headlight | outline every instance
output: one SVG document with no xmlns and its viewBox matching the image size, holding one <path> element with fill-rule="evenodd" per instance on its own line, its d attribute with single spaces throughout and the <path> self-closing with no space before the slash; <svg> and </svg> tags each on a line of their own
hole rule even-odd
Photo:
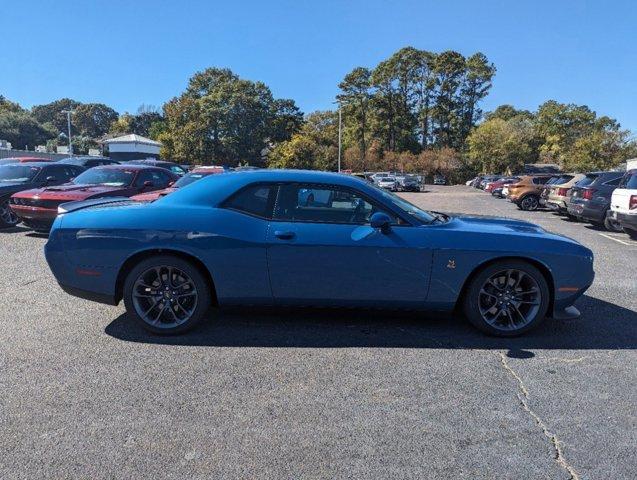
<svg viewBox="0 0 637 480">
<path fill-rule="evenodd" d="M 67 210 L 63 208 L 64 207 L 60 205 L 59 207 L 58 205 L 57 211 L 58 215 L 61 215 L 67 213 Z"/>
</svg>

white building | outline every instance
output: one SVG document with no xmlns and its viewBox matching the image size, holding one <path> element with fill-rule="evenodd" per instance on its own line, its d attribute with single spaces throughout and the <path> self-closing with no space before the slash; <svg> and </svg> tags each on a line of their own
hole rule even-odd
<svg viewBox="0 0 637 480">
<path fill-rule="evenodd" d="M 102 143 L 108 147 L 109 153 L 109 157 L 115 160 L 124 161 L 137 159 L 154 158 L 159 158 L 161 143 L 139 135 L 134 134 L 131 134 L 105 140 Z"/>
</svg>

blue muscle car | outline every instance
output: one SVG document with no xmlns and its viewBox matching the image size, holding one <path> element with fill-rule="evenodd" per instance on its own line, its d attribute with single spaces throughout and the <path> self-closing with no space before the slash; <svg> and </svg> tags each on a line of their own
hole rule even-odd
<svg viewBox="0 0 637 480">
<path fill-rule="evenodd" d="M 214 305 L 287 305 L 397 308 L 449 311 L 459 308 L 477 328 L 494 335 L 514 336 L 537 326 L 546 316 L 563 318 L 580 315 L 572 304 L 591 285 L 594 276 L 592 252 L 581 244 L 526 222 L 506 219 L 459 217 L 425 211 L 399 197 L 353 176 L 307 171 L 259 170 L 209 176 L 151 204 L 140 204 L 124 199 L 107 199 L 62 205 L 45 248 L 46 258 L 60 286 L 73 295 L 115 305 L 123 299 L 130 316 L 153 333 L 179 333 L 194 327 Z"/>
</svg>

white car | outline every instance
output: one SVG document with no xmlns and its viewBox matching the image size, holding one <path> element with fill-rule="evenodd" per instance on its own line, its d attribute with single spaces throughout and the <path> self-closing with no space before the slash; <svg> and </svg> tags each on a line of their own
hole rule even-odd
<svg viewBox="0 0 637 480">
<path fill-rule="evenodd" d="M 637 239 L 637 169 L 627 170 L 618 186 L 613 192 L 611 199 L 611 215 L 621 226 L 625 232 L 629 234 L 631 238 Z"/>
<path fill-rule="evenodd" d="M 397 182 L 396 177 L 392 176 L 382 176 L 384 177 L 380 177 L 377 181 L 377 184 L 379 187 L 393 191 L 397 191 Z"/>
</svg>

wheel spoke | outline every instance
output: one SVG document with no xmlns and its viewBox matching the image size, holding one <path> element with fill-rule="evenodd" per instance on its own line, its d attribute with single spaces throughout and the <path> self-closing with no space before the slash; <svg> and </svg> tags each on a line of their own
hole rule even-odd
<svg viewBox="0 0 637 480">
<path fill-rule="evenodd" d="M 189 320 L 196 310 L 198 302 L 198 294 L 194 281 L 184 272 L 177 268 L 170 265 L 159 265 L 148 269 L 139 276 L 133 286 L 132 299 L 135 309 L 144 322 L 155 327 L 164 329 L 178 326 Z"/>
<path fill-rule="evenodd" d="M 478 293 L 478 307 L 483 320 L 496 329 L 505 330 L 517 330 L 525 326 L 534 319 L 542 302 L 540 287 L 534 277 L 524 271 L 513 268 L 508 268 L 495 273 L 485 280 Z"/>
</svg>

